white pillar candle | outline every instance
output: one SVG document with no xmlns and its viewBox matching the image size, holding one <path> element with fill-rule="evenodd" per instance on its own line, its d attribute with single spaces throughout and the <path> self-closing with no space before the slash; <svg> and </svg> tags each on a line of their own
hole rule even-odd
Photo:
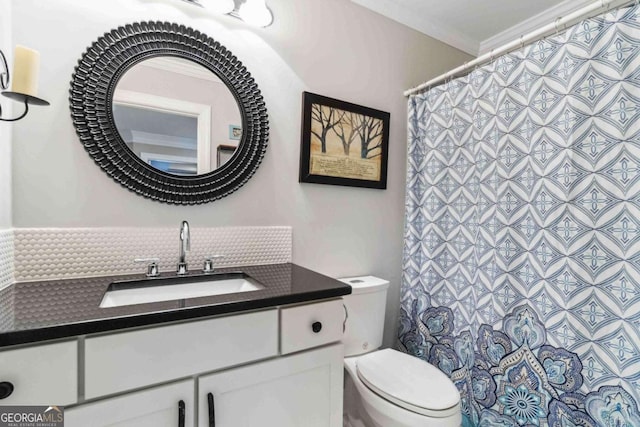
<svg viewBox="0 0 640 427">
<path fill-rule="evenodd" d="M 18 45 L 15 49 L 14 54 L 14 66 L 11 78 L 12 82 L 11 91 L 37 97 L 38 89 L 38 77 L 39 71 L 40 55 L 38 51 Z"/>
</svg>

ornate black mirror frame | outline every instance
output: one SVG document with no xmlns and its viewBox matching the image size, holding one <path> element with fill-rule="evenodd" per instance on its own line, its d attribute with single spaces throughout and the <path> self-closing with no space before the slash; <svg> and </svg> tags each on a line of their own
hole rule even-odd
<svg viewBox="0 0 640 427">
<path fill-rule="evenodd" d="M 141 22 L 117 28 L 96 40 L 81 57 L 72 78 L 70 93 L 71 116 L 81 143 L 92 158 L 108 175 L 125 187 L 147 198 L 171 204 L 190 205 L 210 202 L 226 196 L 240 188 L 254 174 L 261 162 L 267 147 L 269 130 L 267 110 L 259 88 L 247 69 L 231 52 L 208 36 L 196 30 L 181 25 L 164 22 Z M 115 125 L 112 101 L 115 88 L 122 75 L 135 64 L 156 56 L 172 56 L 190 60 L 205 67 L 217 75 L 226 85 L 236 98 L 242 119 L 242 139 L 234 155 L 224 166 L 206 174 L 194 176 L 180 176 L 166 173 L 152 167 L 140 159 L 126 146 Z"/>
</svg>

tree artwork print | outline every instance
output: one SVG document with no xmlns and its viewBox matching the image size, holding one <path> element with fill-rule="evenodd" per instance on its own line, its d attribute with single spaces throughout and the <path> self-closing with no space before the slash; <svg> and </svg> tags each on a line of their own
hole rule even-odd
<svg viewBox="0 0 640 427">
<path fill-rule="evenodd" d="M 304 92 L 300 181 L 377 188 L 386 188 L 386 176 L 388 141 L 389 114 L 368 108 Z"/>
</svg>

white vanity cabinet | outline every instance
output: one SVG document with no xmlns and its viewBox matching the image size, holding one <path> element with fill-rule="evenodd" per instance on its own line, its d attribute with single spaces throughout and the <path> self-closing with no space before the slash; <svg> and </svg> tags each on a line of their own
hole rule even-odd
<svg viewBox="0 0 640 427">
<path fill-rule="evenodd" d="M 343 346 L 340 342 L 343 333 L 344 311 L 341 298 L 304 304 L 281 306 L 255 311 L 87 336 L 61 342 L 0 351 L 0 380 L 16 383 L 15 392 L 0 404 L 49 405 L 65 405 L 65 427 L 72 427 L 312 427 L 342 427 Z M 51 378 L 54 383 L 42 379 Z"/>
<path fill-rule="evenodd" d="M 267 361 L 199 378 L 199 427 L 337 427 L 342 425 L 343 353 L 343 345 L 333 345 Z"/>
<path fill-rule="evenodd" d="M 65 410 L 65 427 L 193 427 L 194 419 L 194 400 L 193 396 L 194 384 L 193 379 L 177 383 L 158 387 L 142 391 L 130 393 L 117 397 L 111 398 Z"/>
<path fill-rule="evenodd" d="M 341 341 L 345 317 L 342 299 L 280 308 L 280 357 L 238 368 L 203 376 L 198 379 L 199 406 L 198 413 L 198 427 L 342 427 L 343 373 L 344 348 L 342 344 L 325 345 Z"/>
</svg>

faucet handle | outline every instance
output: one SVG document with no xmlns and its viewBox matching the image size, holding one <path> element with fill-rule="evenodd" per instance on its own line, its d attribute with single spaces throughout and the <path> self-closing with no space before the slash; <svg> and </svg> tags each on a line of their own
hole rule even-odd
<svg viewBox="0 0 640 427">
<path fill-rule="evenodd" d="M 212 255 L 206 257 L 204 262 L 203 271 L 206 274 L 213 273 L 214 271 L 213 260 L 215 259 L 219 259 L 224 258 L 224 255 Z"/>
<path fill-rule="evenodd" d="M 159 258 L 138 258 L 133 260 L 136 263 L 147 263 L 147 271 L 146 276 L 149 277 L 155 277 L 159 276 L 159 269 L 157 263 L 159 262 Z"/>
</svg>

